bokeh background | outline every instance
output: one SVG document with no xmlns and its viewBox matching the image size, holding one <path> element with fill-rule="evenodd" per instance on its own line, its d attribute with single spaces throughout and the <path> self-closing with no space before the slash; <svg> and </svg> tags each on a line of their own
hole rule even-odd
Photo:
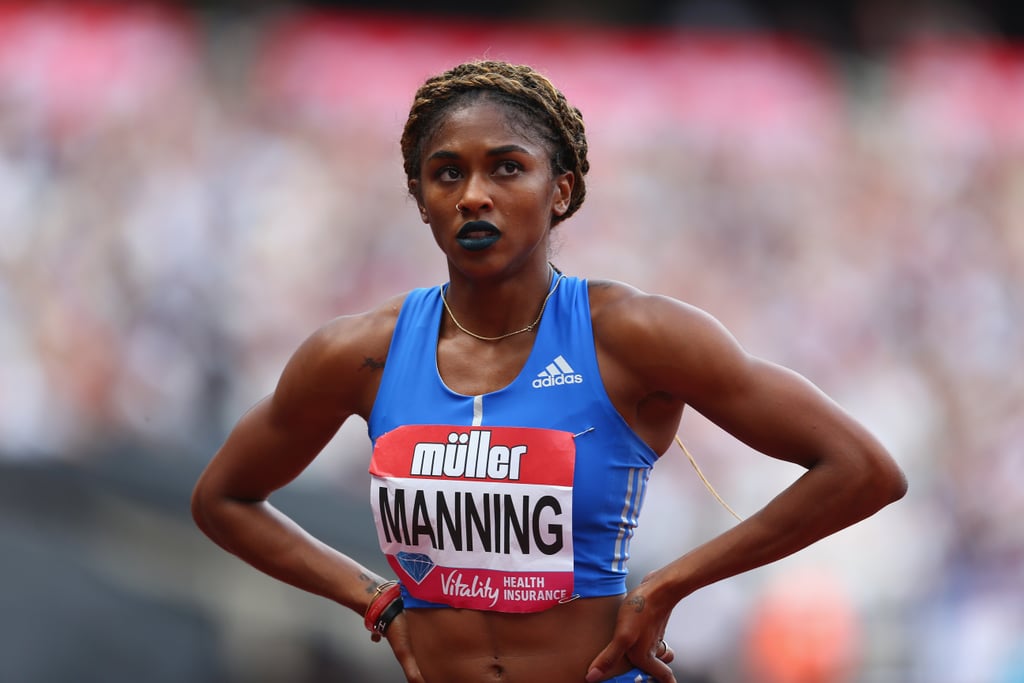
<svg viewBox="0 0 1024 683">
<path fill-rule="evenodd" d="M 572 274 L 619 279 L 699 305 L 718 316 L 751 351 L 804 372 L 873 429 L 908 472 L 912 488 L 902 502 L 792 558 L 705 589 L 678 606 L 669 631 L 681 683 L 1021 683 L 1024 679 L 1024 88 L 1022 22 L 1014 2 L 525 2 L 503 8 L 377 1 L 372 10 L 338 3 L 2 2 L 0 6 L 0 680 L 13 683 L 400 681 L 386 646 L 371 644 L 356 614 L 265 578 L 201 537 L 187 514 L 191 485 L 240 413 L 272 388 L 283 363 L 301 339 L 332 316 L 364 310 L 396 292 L 445 280 L 443 263 L 405 190 L 397 141 L 414 89 L 426 76 L 468 59 L 487 57 L 530 63 L 551 77 L 585 113 L 593 158 L 587 203 L 558 233 L 555 263 Z M 316 534 L 383 573 L 366 499 L 368 446 L 364 425 L 352 420 L 306 473 L 273 500 Z M 657 465 L 633 551 L 633 580 L 733 523 L 675 448 Z M 794 467 L 759 457 L 694 414 L 687 414 L 681 436 L 727 503 L 748 515 L 800 474 Z"/>
</svg>

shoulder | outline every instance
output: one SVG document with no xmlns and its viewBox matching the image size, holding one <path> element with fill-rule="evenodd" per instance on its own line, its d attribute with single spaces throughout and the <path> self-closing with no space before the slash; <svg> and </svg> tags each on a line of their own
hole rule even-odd
<svg viewBox="0 0 1024 683">
<path fill-rule="evenodd" d="M 409 293 L 403 293 L 384 302 L 375 308 L 361 313 L 340 316 L 329 321 L 312 333 L 297 350 L 296 355 L 308 356 L 312 360 L 328 362 L 355 354 L 365 354 L 370 356 L 383 358 L 387 351 L 402 305 Z"/>
<path fill-rule="evenodd" d="M 609 280 L 590 280 L 588 287 L 595 335 L 611 342 L 624 335 L 651 343 L 661 339 L 674 343 L 681 341 L 680 337 L 691 339 L 696 335 L 709 334 L 713 336 L 725 332 L 720 322 L 704 310 L 669 296 L 648 293 L 625 283 Z"/>
<path fill-rule="evenodd" d="M 308 412 L 314 404 L 317 412 L 323 410 L 362 414 L 368 410 L 376 391 L 400 310 L 408 293 L 403 293 L 368 311 L 334 318 L 313 332 L 300 344 L 287 363 L 275 391 L 275 402 L 282 406 Z"/>
<path fill-rule="evenodd" d="M 699 386 L 721 381 L 724 374 L 731 374 L 743 368 L 749 358 L 731 333 L 713 316 L 702 309 L 669 296 L 648 293 L 625 283 L 606 280 L 592 280 L 589 284 L 592 322 L 596 346 L 601 354 L 627 369 L 649 390 L 660 391 L 684 398 Z"/>
</svg>

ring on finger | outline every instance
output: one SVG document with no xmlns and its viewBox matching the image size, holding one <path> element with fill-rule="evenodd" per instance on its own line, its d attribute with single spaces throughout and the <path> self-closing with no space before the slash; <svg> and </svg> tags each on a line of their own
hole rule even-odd
<svg viewBox="0 0 1024 683">
<path fill-rule="evenodd" d="M 661 657 L 667 653 L 668 647 L 666 641 L 663 639 L 659 639 L 655 654 L 656 657 Z"/>
</svg>

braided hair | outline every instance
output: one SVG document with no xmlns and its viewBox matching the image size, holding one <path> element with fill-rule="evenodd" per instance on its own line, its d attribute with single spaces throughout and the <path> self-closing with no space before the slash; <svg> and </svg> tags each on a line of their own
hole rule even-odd
<svg viewBox="0 0 1024 683">
<path fill-rule="evenodd" d="M 496 61 L 475 61 L 462 64 L 426 80 L 416 93 L 401 139 L 401 147 L 407 179 L 417 180 L 421 171 L 423 145 L 439 128 L 445 116 L 454 106 L 484 97 L 504 105 L 517 123 L 541 135 L 553 150 L 552 171 L 557 175 L 572 171 L 575 180 L 568 208 L 563 215 L 553 217 L 553 224 L 570 217 L 582 205 L 586 192 L 584 177 L 589 170 L 588 148 L 582 115 L 547 78 L 528 66 Z"/>
</svg>

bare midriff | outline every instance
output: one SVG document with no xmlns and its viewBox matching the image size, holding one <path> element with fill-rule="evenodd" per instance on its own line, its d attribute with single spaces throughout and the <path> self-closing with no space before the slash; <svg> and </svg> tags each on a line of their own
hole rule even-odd
<svg viewBox="0 0 1024 683">
<path fill-rule="evenodd" d="M 406 611 L 417 663 L 427 683 L 582 683 L 592 659 L 611 641 L 622 596 L 578 599 L 541 612 L 525 614 L 513 614 L 457 609 L 410 609 Z M 624 660 L 606 674 L 610 677 L 628 671 L 632 666 Z"/>
</svg>

